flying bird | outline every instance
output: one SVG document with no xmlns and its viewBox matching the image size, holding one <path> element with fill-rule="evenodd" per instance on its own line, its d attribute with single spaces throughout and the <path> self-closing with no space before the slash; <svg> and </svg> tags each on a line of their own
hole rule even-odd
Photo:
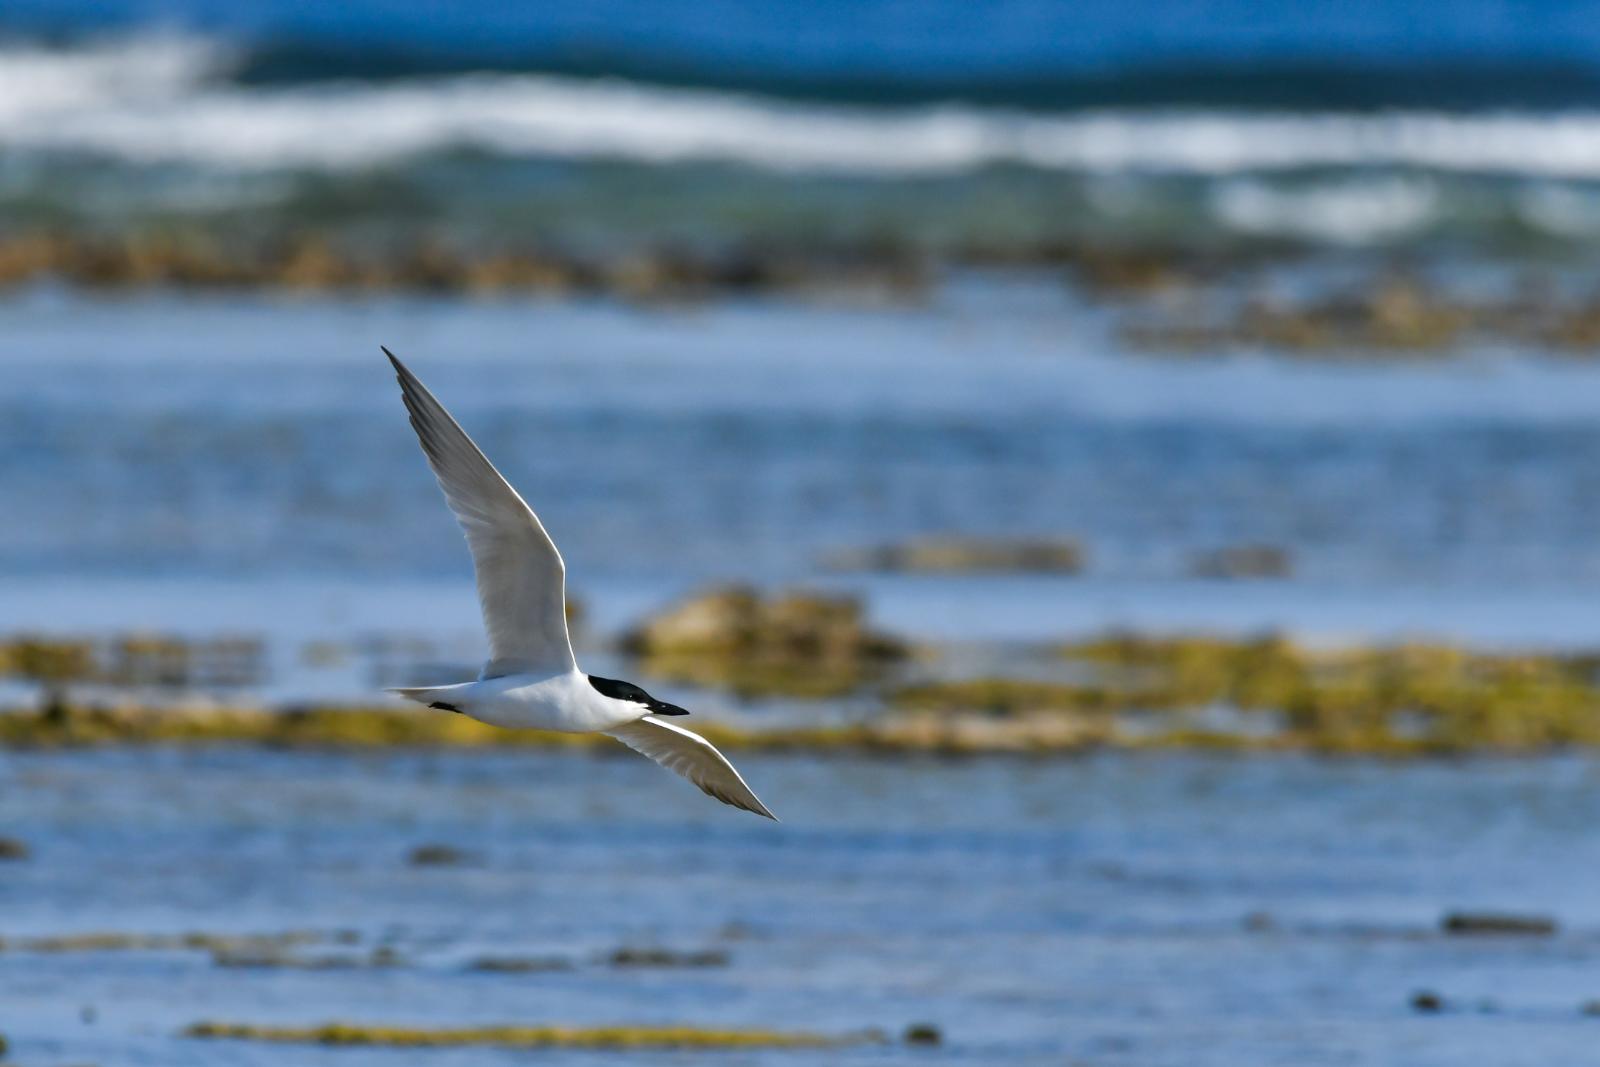
<svg viewBox="0 0 1600 1067">
<path fill-rule="evenodd" d="M 565 615 L 565 564 L 539 518 L 445 409 L 399 359 L 383 347 L 396 372 L 410 420 L 448 504 L 463 529 L 472 555 L 490 656 L 476 681 L 446 686 L 397 688 L 390 691 L 435 709 L 461 713 L 495 726 L 581 733 L 603 732 L 692 782 L 708 795 L 735 807 L 776 820 L 727 759 L 704 738 L 663 718 L 689 714 L 682 708 L 657 699 L 633 683 L 588 675 L 579 670 L 571 646 Z"/>
</svg>

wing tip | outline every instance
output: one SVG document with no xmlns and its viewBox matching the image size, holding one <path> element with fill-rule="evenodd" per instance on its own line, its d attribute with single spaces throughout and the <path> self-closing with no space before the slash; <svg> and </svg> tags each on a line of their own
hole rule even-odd
<svg viewBox="0 0 1600 1067">
<path fill-rule="evenodd" d="M 412 383 L 416 381 L 415 377 L 406 365 L 386 346 L 380 344 L 380 349 L 390 362 L 404 391 L 409 395 L 412 390 Z"/>
<path fill-rule="evenodd" d="M 744 790 L 746 797 L 740 797 L 735 794 L 731 795 L 719 789 L 714 791 L 701 786 L 702 791 L 725 804 L 769 819 L 775 822 L 782 822 L 764 803 L 734 769 L 733 773 Z M 729 768 L 733 769 L 730 762 Z"/>
<path fill-rule="evenodd" d="M 702 787 L 702 791 L 713 798 L 735 809 L 745 811 L 771 820 L 776 823 L 781 823 L 779 817 L 770 810 L 746 784 L 745 788 L 749 795 L 749 803 L 743 798 L 738 798 L 725 794 L 720 791 L 712 791 Z"/>
</svg>

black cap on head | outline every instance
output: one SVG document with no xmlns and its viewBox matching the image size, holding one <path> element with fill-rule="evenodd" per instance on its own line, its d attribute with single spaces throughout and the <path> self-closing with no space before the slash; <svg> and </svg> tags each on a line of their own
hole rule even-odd
<svg viewBox="0 0 1600 1067">
<path fill-rule="evenodd" d="M 651 714 L 666 715 L 688 715 L 688 711 L 678 706 L 658 700 L 636 685 L 625 681 L 592 676 L 587 676 L 590 683 L 601 694 L 610 698 L 641 705 Z"/>
</svg>

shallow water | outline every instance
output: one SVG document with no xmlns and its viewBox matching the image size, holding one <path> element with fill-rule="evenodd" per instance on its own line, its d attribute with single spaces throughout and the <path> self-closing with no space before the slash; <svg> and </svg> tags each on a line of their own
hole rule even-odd
<svg viewBox="0 0 1600 1067">
<path fill-rule="evenodd" d="M 0 503 L 19 520 L 0 524 L 0 631 L 246 633 L 273 640 L 274 696 L 360 695 L 375 682 L 364 660 L 352 673 L 303 671 L 303 643 L 426 639 L 429 660 L 470 666 L 481 654 L 467 553 L 407 429 L 379 343 L 394 345 L 474 432 L 555 532 L 598 640 L 691 587 L 740 577 L 765 585 L 818 584 L 866 593 L 884 625 L 937 640 L 1048 639 L 1114 625 L 1239 631 L 1278 627 L 1328 641 L 1429 634 L 1487 644 L 1581 645 L 1600 640 L 1600 617 L 1587 608 L 1600 581 L 1600 495 L 1594 484 L 1600 369 L 1525 353 L 1483 351 L 1423 364 L 1308 364 L 1239 355 L 1166 361 L 1122 352 L 1100 315 L 1046 278 L 954 278 L 922 305 L 866 310 L 779 301 L 739 301 L 653 312 L 608 302 L 142 298 L 91 300 L 40 289 L 0 301 Z M 1077 538 L 1090 560 L 1082 578 L 874 576 L 830 573 L 826 558 L 839 550 L 932 533 Z M 1190 578 L 1195 555 L 1241 542 L 1281 545 L 1293 559 L 1290 580 L 1246 586 Z"/>
<path fill-rule="evenodd" d="M 19 1062 L 356 1064 L 512 1061 L 514 1053 L 215 1046 L 173 1036 L 198 1018 L 298 1025 L 336 1018 L 415 1025 L 665 1022 L 838 1031 L 934 1022 L 947 1038 L 937 1053 L 890 1045 L 835 1053 L 727 1054 L 731 1063 L 820 1063 L 1375 1064 L 1526 1065 L 1584 1062 L 1597 1026 L 1578 1007 L 1600 993 L 1600 900 L 1588 872 L 1599 871 L 1597 766 L 1582 760 L 1395 765 L 1165 756 L 963 761 L 743 757 L 743 770 L 787 821 L 776 826 L 723 809 L 635 758 L 531 753 L 321 754 L 222 750 L 3 754 L 0 826 L 33 844 L 34 858 L 0 866 L 0 933 L 355 930 L 361 954 L 383 942 L 401 955 L 396 968 L 317 971 L 217 967 L 200 952 L 0 953 L 0 1024 Z M 1551 914 L 1562 926 L 1553 938 L 1457 938 L 1435 933 L 1440 915 L 1461 907 Z M 726 950 L 727 967 L 622 971 L 598 960 L 622 945 Z M 483 955 L 570 957 L 576 969 L 544 974 L 474 974 L 465 965 Z M 445 841 L 470 854 L 461 867 L 409 867 L 410 848 Z M 1424 988 L 1445 998 L 1444 1014 L 1416 1015 L 1407 1000 Z M 640 1062 L 683 1062 L 692 1057 L 638 1053 Z M 593 1062 L 592 1055 L 548 1054 L 550 1062 Z"/>
</svg>

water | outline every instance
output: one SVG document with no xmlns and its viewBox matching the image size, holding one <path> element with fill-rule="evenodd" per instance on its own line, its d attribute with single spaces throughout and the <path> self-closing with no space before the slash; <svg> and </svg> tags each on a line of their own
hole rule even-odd
<svg viewBox="0 0 1600 1067">
<path fill-rule="evenodd" d="M 1490 351 L 1419 364 L 1294 364 L 1258 356 L 1173 362 L 1123 353 L 1097 313 L 1054 286 L 976 279 L 942 288 L 929 303 L 884 311 L 753 300 L 653 312 L 604 301 L 564 303 L 149 297 L 103 301 L 38 290 L 1 302 L 0 499 L 28 521 L 0 524 L 0 630 L 107 636 L 150 630 L 204 640 L 232 634 L 264 640 L 267 673 L 236 697 L 364 700 L 417 664 L 467 677 L 484 654 L 468 554 L 404 422 L 379 342 L 395 345 L 462 419 L 545 518 L 569 561 L 570 589 L 588 608 L 580 643 L 592 665 L 612 637 L 681 594 L 729 579 L 860 593 L 874 621 L 893 632 L 946 643 L 1052 641 L 1118 626 L 1159 631 L 1285 632 L 1324 644 L 1433 637 L 1492 647 L 1572 648 L 1600 644 L 1593 594 L 1600 577 L 1600 512 L 1593 474 L 1597 370 L 1585 363 Z M 838 551 L 929 534 L 1068 537 L 1085 547 L 1087 569 L 1077 577 L 869 575 L 832 571 Z M 1289 579 L 1251 585 L 1193 578 L 1194 558 L 1219 546 L 1277 544 L 1291 557 Z M 685 693 L 695 708 L 729 710 L 721 697 Z"/>
<path fill-rule="evenodd" d="M 1057 290 L 973 283 L 944 289 L 931 304 L 877 312 L 757 300 L 654 313 L 614 304 L 145 298 L 104 302 L 39 291 L 0 302 L 6 392 L 0 402 L 0 498 L 29 519 L 0 526 L 0 578 L 7 630 L 265 634 L 288 671 L 304 642 L 391 635 L 434 639 L 440 660 L 470 665 L 480 651 L 468 556 L 402 419 L 378 342 L 393 344 L 457 413 L 536 506 L 562 546 L 596 641 L 707 581 L 818 585 L 864 592 L 884 624 L 935 639 L 1045 640 L 1119 624 L 1248 631 L 1279 626 L 1319 640 L 1433 634 L 1489 644 L 1584 645 L 1600 638 L 1587 604 L 1600 574 L 1600 510 L 1593 484 L 1595 368 L 1495 352 L 1418 365 L 1298 365 L 1247 357 L 1180 363 L 1121 354 L 1094 316 Z M 932 533 L 1076 538 L 1087 549 L 1088 571 L 1080 579 L 881 577 L 833 573 L 828 559 L 839 550 Z M 1197 553 L 1240 542 L 1280 544 L 1294 562 L 1292 579 L 1253 590 L 1189 577 Z M 292 695 L 362 695 L 374 677 L 347 673 L 303 681 Z"/>
<path fill-rule="evenodd" d="M 36 4 L 29 0 L 0 15 L 0 220 L 9 227 L 103 233 L 193 227 L 233 243 L 311 229 L 357 243 L 399 238 L 609 250 L 646 245 L 897 247 L 957 258 L 975 249 L 1023 255 L 1083 241 L 1240 247 L 1279 242 L 1390 247 L 1427 243 L 1519 256 L 1533 249 L 1587 257 L 1600 222 L 1595 101 L 1600 98 L 1600 39 L 1582 5 L 1456 4 L 1449 20 L 1418 19 L 1410 4 L 1374 1 L 1338 14 L 1216 1 L 1179 16 L 1147 4 L 1068 5 L 1031 0 L 981 12 L 960 4 L 779 4 L 668 11 L 624 2 L 521 10 L 486 4 L 342 6 L 336 14 L 289 3 Z"/>
<path fill-rule="evenodd" d="M 841 267 L 833 292 L 642 307 L 615 300 L 73 290 L 47 278 L 0 293 L 0 634 L 259 639 L 261 675 L 213 694 L 244 702 L 369 701 L 409 671 L 468 676 L 484 655 L 467 553 L 408 430 L 379 343 L 406 357 L 537 508 L 567 557 L 587 668 L 628 678 L 610 639 L 684 592 L 727 580 L 852 591 L 885 630 L 937 643 L 952 676 L 1020 668 L 1031 644 L 1104 630 L 1285 632 L 1322 644 L 1428 637 L 1496 647 L 1600 647 L 1600 366 L 1516 340 L 1472 341 L 1440 358 L 1321 361 L 1241 345 L 1165 358 L 1129 346 L 1123 327 L 1190 320 L 1181 290 L 1139 301 L 1070 283 L 1058 266 L 1114 244 L 1192 253 L 1183 270 L 1222 303 L 1370 285 L 1376 264 L 1402 262 L 1456 295 L 1531 293 L 1580 302 L 1600 280 L 1600 25 L 1583 4 L 1458 3 L 1443 20 L 1390 0 L 1340 6 L 1150 3 L 553 5 L 13 0 L 0 13 L 0 234 L 183 240 L 244 257 L 310 236 L 357 254 L 546 249 L 606 268 L 653 247 Z M 394 951 L 396 966 L 318 969 L 221 967 L 203 950 L 0 954 L 0 1028 L 21 1063 L 357 1065 L 514 1062 L 526 1053 L 210 1045 L 176 1036 L 197 1019 L 305 1025 L 336 1018 L 401 1025 L 674 1023 L 842 1032 L 937 1024 L 944 1047 L 718 1055 L 732 1063 L 1536 1066 L 1592 1060 L 1600 939 L 1595 762 L 1583 757 L 1417 764 L 1153 755 L 942 760 L 740 754 L 740 768 L 787 821 L 777 827 L 723 808 L 635 757 L 527 752 L 276 752 L 221 749 L 0 753 L 0 832 L 29 843 L 31 859 L 0 863 L 0 934 L 349 931 L 355 942 L 295 947 L 301 957 Z M 1077 576 L 854 574 L 831 568 L 836 553 L 928 534 L 1074 539 L 1088 558 Z M 876 699 L 770 706 L 660 688 L 707 719 L 872 715 Z M 1464 939 L 1437 932 L 1450 909 L 1508 910 L 1557 918 L 1553 938 Z M 1254 543 L 1283 549 L 1293 572 L 1279 581 L 1227 582 L 1194 576 L 1204 553 Z M 919 267 L 929 286 L 896 298 L 847 287 L 858 259 Z M 606 959 L 629 946 L 727 953 L 725 967 L 622 970 Z M 480 956 L 564 959 L 567 970 L 503 975 L 470 969 Z M 464 849 L 464 865 L 415 868 L 407 853 L 430 842 Z M 31 706 L 38 692 L 10 678 L 0 707 Z M 1409 1006 L 1419 990 L 1444 998 L 1437 1016 Z M 605 1053 L 539 1055 L 588 1065 Z M 154 705 L 194 693 L 135 692 Z"/>
<path fill-rule="evenodd" d="M 510 1054 L 214 1047 L 173 1036 L 198 1017 L 291 1024 L 338 1018 L 402 1024 L 675 1022 L 843 1031 L 933 1021 L 946 1034 L 943 1062 L 1166 1064 L 1582 1063 L 1594 1036 L 1578 1005 L 1595 995 L 1600 923 L 1593 887 L 1573 872 L 1597 869 L 1595 765 L 1581 760 L 1407 766 L 1163 757 L 938 762 L 746 757 L 743 768 L 790 821 L 777 826 L 732 818 L 637 761 L 518 753 L 337 755 L 161 751 L 6 755 L 0 769 L 28 788 L 0 795 L 2 825 L 36 844 L 35 859 L 5 867 L 0 893 L 6 936 L 97 930 L 245 932 L 348 928 L 401 954 L 401 967 L 320 971 L 215 967 L 203 952 L 0 953 L 2 1024 L 19 1062 L 260 1063 L 477 1062 Z M 1553 914 L 1564 925 L 1553 939 L 1450 939 L 1434 932 L 1441 913 L 1461 907 Z M 620 946 L 726 951 L 727 967 L 629 971 L 596 961 Z M 929 1052 L 874 1048 L 846 1053 L 737 1055 L 746 1063 L 923 1063 Z M 569 957 L 576 970 L 526 975 L 474 974 L 466 964 L 483 955 Z M 472 858 L 461 867 L 408 867 L 408 850 L 432 841 L 455 844 Z M 1448 1014 L 1417 1016 L 1407 1002 L 1420 989 L 1444 996 Z M 641 1062 L 682 1062 L 682 1056 L 641 1054 Z"/>
</svg>

